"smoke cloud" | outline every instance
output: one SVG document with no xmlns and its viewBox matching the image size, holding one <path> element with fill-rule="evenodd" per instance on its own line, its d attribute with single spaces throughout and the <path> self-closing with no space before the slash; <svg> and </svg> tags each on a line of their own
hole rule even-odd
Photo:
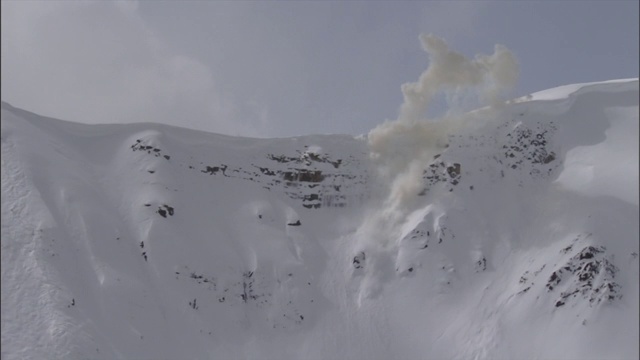
<svg viewBox="0 0 640 360">
<path fill-rule="evenodd" d="M 420 35 L 420 41 L 429 58 L 429 65 L 416 82 L 403 84 L 402 89 L 404 100 L 399 110 L 398 119 L 384 123 L 371 130 L 368 136 L 370 154 L 377 167 L 379 177 L 387 193 L 383 197 L 383 202 L 360 228 L 361 239 L 381 250 L 386 248 L 399 238 L 401 227 L 407 217 L 417 206 L 418 194 L 423 188 L 422 174 L 424 170 L 438 153 L 442 152 L 447 145 L 449 135 L 462 127 L 468 119 L 466 115 L 452 115 L 459 106 L 454 100 L 472 95 L 478 106 L 489 105 L 492 110 L 500 105 L 500 99 L 515 85 L 518 75 L 518 66 L 515 56 L 504 46 L 496 45 L 492 55 L 478 55 L 471 59 L 450 49 L 444 40 L 433 35 Z M 440 93 L 445 93 L 452 102 L 448 103 L 448 114 L 438 119 L 427 119 L 427 111 L 435 96 Z"/>
<path fill-rule="evenodd" d="M 464 55 L 450 50 L 448 46 L 444 40 L 435 36 L 422 34 L 420 38 L 423 48 L 429 56 L 430 60 L 429 68 L 421 74 L 418 82 L 401 85 L 404 101 L 400 109 L 399 121 L 417 121 L 422 120 L 434 95 L 441 91 L 453 91 L 454 94 L 468 89 L 475 90 L 480 100 L 495 105 L 499 99 L 500 95 L 515 85 L 518 75 L 518 67 L 514 56 L 507 48 L 501 45 L 496 45 L 492 56 L 479 55 L 472 59 L 468 59 Z"/>
<path fill-rule="evenodd" d="M 429 57 L 429 65 L 416 82 L 402 85 L 404 100 L 400 107 L 398 119 L 386 122 L 371 130 L 367 137 L 371 157 L 376 165 L 383 190 L 381 201 L 365 219 L 356 234 L 356 251 L 366 253 L 366 275 L 361 285 L 358 303 L 364 299 L 374 297 L 382 290 L 382 285 L 389 276 L 388 268 L 395 262 L 391 256 L 402 234 L 403 226 L 412 212 L 419 209 L 421 197 L 417 196 L 423 188 L 423 171 L 433 161 L 434 156 L 445 149 L 450 135 L 470 122 L 471 116 L 465 115 L 456 100 L 471 95 L 477 100 L 477 106 L 490 105 L 489 109 L 494 109 L 500 105 L 500 97 L 516 84 L 518 73 L 518 66 L 514 55 L 504 46 L 496 45 L 492 55 L 478 55 L 473 60 L 451 50 L 443 39 L 430 35 L 421 35 L 420 40 Z M 427 111 L 434 97 L 441 92 L 445 93 L 452 102 L 448 103 L 448 114 L 438 119 L 427 119 Z"/>
</svg>

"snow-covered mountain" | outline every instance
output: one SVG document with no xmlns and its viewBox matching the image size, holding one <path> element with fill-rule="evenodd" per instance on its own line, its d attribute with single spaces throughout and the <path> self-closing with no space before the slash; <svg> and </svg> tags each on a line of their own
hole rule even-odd
<svg viewBox="0 0 640 360">
<path fill-rule="evenodd" d="M 2 102 L 2 359 L 596 359 L 638 359 L 639 326 L 638 79 L 566 86 L 537 93 L 494 109 L 481 109 L 468 115 L 463 125 L 448 133 L 436 154 L 420 165 L 421 187 L 401 216 L 387 208 L 388 182 L 398 174 L 372 157 L 367 136 L 326 135 L 279 139 L 237 138 L 154 124 L 86 125 L 42 117 Z M 388 233 L 388 219 L 399 226 Z"/>
</svg>

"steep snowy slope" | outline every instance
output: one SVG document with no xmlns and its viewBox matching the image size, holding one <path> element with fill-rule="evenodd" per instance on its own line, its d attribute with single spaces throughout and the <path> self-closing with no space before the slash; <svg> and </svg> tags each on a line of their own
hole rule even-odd
<svg viewBox="0 0 640 360">
<path fill-rule="evenodd" d="M 402 216 L 386 208 L 386 175 L 371 158 L 367 137 L 331 135 L 265 140 L 228 137 L 154 124 L 114 125 L 84 125 L 46 118 L 2 104 L 2 359 L 355 359 L 638 358 L 638 246 L 638 79 L 560 87 L 511 102 L 499 109 L 483 109 L 469 114 L 429 161 L 421 165 L 422 187 Z M 387 220 L 400 225 L 395 232 L 387 232 Z"/>
</svg>

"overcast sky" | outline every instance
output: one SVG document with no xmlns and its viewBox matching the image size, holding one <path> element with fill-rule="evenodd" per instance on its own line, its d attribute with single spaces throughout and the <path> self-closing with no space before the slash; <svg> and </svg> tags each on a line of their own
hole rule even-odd
<svg viewBox="0 0 640 360">
<path fill-rule="evenodd" d="M 364 134 L 386 119 L 396 119 L 402 99 L 401 84 L 416 81 L 429 62 L 418 40 L 419 33 L 432 33 L 445 39 L 451 48 L 472 58 L 477 53 L 492 54 L 495 43 L 507 46 L 518 58 L 521 75 L 513 97 L 565 84 L 638 77 L 639 57 L 639 1 L 517 1 L 303 2 L 142 1 L 138 2 L 1 1 L 2 66 L 1 71 L 2 101 L 47 116 L 88 123 L 157 122 L 232 135 L 279 137 L 318 133 Z"/>
</svg>

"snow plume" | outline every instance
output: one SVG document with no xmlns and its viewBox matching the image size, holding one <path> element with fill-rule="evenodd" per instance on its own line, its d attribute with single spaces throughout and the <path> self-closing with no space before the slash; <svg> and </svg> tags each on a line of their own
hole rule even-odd
<svg viewBox="0 0 640 360">
<path fill-rule="evenodd" d="M 430 63 L 417 82 L 403 84 L 402 89 L 404 100 L 399 111 L 398 119 L 386 122 L 373 129 L 368 135 L 368 143 L 372 157 L 378 169 L 379 175 L 387 193 L 383 195 L 382 203 L 359 229 L 359 236 L 368 250 L 385 251 L 399 239 L 402 227 L 408 215 L 417 208 L 418 194 L 423 188 L 423 172 L 436 155 L 446 147 L 449 135 L 462 127 L 468 119 L 467 115 L 453 115 L 460 107 L 455 103 L 448 103 L 448 114 L 439 119 L 427 119 L 426 115 L 430 104 L 435 95 L 442 92 L 448 95 L 448 100 L 471 95 L 477 100 L 478 105 L 490 105 L 490 109 L 495 109 L 500 103 L 500 97 L 516 84 L 518 73 L 518 66 L 514 55 L 504 46 L 496 45 L 492 55 L 479 55 L 472 59 L 451 50 L 444 40 L 432 35 L 421 35 L 420 40 L 429 57 Z"/>
</svg>

